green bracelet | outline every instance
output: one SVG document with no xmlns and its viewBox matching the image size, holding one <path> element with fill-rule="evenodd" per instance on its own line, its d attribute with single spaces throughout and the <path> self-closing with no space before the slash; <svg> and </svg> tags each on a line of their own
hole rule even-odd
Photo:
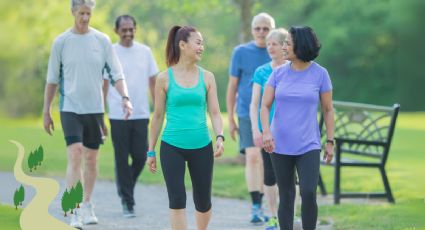
<svg viewBox="0 0 425 230">
<path fill-rule="evenodd" d="M 152 150 L 153 151 L 148 151 L 147 153 L 147 157 L 155 157 L 156 156 L 156 152 Z"/>
</svg>

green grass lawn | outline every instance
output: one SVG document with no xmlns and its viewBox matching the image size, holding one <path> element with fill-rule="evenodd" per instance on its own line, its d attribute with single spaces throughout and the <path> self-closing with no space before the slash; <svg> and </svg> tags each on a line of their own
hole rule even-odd
<svg viewBox="0 0 425 230">
<path fill-rule="evenodd" d="M 402 113 L 399 118 L 387 165 L 387 172 L 396 202 L 396 204 L 388 204 L 384 202 L 370 205 L 348 203 L 343 200 L 341 205 L 325 205 L 320 207 L 320 218 L 332 218 L 335 223 L 335 229 L 420 229 L 425 226 L 424 222 L 425 216 L 425 184 L 421 178 L 425 175 L 425 113 Z M 63 176 L 65 172 L 66 158 L 65 147 L 59 120 L 55 118 L 56 129 L 53 136 L 49 136 L 42 130 L 42 119 L 27 119 L 15 120 L 0 118 L 0 171 L 13 171 L 13 166 L 17 153 L 16 147 L 7 140 L 15 140 L 23 143 L 27 153 L 41 144 L 45 150 L 45 159 L 41 168 L 34 173 L 40 175 L 54 175 Z M 248 199 L 244 177 L 244 171 L 242 166 L 216 164 L 214 170 L 213 193 L 220 196 Z M 382 191 L 383 187 L 378 170 L 369 169 L 354 170 L 348 169 L 342 169 L 342 191 L 358 190 L 363 191 Z M 99 160 L 99 177 L 114 180 L 113 154 L 111 142 L 109 138 L 101 149 Z M 237 144 L 231 140 L 226 129 L 225 157 L 234 158 L 237 154 Z M 160 171 L 154 175 L 145 170 L 140 179 L 143 183 L 164 183 Z M 323 167 L 322 172 L 328 191 L 332 193 L 333 177 L 333 167 Z"/>
<path fill-rule="evenodd" d="M 15 210 L 16 209 L 10 206 L 1 205 L 0 203 L 0 217 L 1 229 L 10 230 L 19 230 L 21 229 L 19 223 L 19 216 L 21 212 L 21 209 Z"/>
</svg>

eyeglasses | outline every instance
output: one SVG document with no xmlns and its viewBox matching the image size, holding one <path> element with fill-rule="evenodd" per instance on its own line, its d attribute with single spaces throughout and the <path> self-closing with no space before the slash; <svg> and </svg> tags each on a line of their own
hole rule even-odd
<svg viewBox="0 0 425 230">
<path fill-rule="evenodd" d="M 261 30 L 265 32 L 269 32 L 270 30 L 270 28 L 268 27 L 254 27 L 253 29 L 257 32 L 261 31 Z"/>
</svg>

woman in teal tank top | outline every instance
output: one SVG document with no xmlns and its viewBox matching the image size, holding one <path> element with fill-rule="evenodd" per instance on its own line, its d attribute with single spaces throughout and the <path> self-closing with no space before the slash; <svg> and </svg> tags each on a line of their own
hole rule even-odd
<svg viewBox="0 0 425 230">
<path fill-rule="evenodd" d="M 155 107 L 151 125 L 147 163 L 151 172 L 157 172 L 156 156 L 154 151 L 165 117 L 167 121 L 162 136 L 160 151 L 161 165 L 167 188 L 171 220 L 171 226 L 173 230 L 187 229 L 185 209 L 186 205 L 186 193 L 184 183 L 185 168 L 187 163 L 191 178 L 196 214 L 197 229 L 207 229 L 211 214 L 211 188 L 214 157 L 220 157 L 224 151 L 223 144 L 224 140 L 223 131 L 223 126 L 220 112 L 214 75 L 210 72 L 196 65 L 200 61 L 204 49 L 202 35 L 195 28 L 188 26 L 175 26 L 169 31 L 166 50 L 166 57 L 168 69 L 158 75 L 155 88 Z M 213 148 L 207 125 L 206 114 L 208 110 L 216 137 L 215 150 Z"/>
</svg>

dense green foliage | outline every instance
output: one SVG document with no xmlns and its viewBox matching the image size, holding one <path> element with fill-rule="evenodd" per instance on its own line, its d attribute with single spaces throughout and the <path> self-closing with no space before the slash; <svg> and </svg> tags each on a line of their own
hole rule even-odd
<svg viewBox="0 0 425 230">
<path fill-rule="evenodd" d="M 287 0 L 281 1 L 271 0 L 253 1 L 252 15 L 264 11 L 275 17 L 278 26 L 287 28 L 291 25 L 310 25 L 315 29 L 322 43 L 322 49 L 318 62 L 328 69 L 333 81 L 335 99 L 390 105 L 395 102 L 401 103 L 403 110 L 425 110 L 425 103 L 421 100 L 414 100 L 423 96 L 421 88 L 425 83 L 418 66 L 424 55 L 423 39 L 425 35 L 419 28 L 420 21 L 424 21 L 421 11 L 425 5 L 425 1 L 415 0 L 402 1 L 392 0 L 378 0 L 374 1 L 362 0 L 351 1 L 329 0 Z M 73 18 L 68 5 L 63 2 L 42 0 L 36 2 L 27 0 L 15 2 L 0 0 L 1 29 L 0 43 L 2 50 L 0 54 L 0 74 L 2 82 L 0 86 L 0 104 L 1 112 L 12 116 L 39 115 L 42 108 L 47 61 L 51 45 L 55 37 L 73 24 Z M 229 58 L 233 48 L 239 43 L 241 22 L 238 1 L 201 0 L 197 1 L 176 1 L 162 0 L 154 1 L 112 0 L 99 2 L 93 14 L 91 25 L 110 35 L 113 41 L 118 40 L 112 29 L 116 16 L 123 14 L 133 14 L 138 22 L 138 31 L 136 39 L 151 46 L 161 69 L 165 69 L 164 54 L 165 43 L 169 28 L 175 24 L 190 24 L 196 26 L 203 33 L 206 49 L 201 65 L 215 73 L 217 80 L 221 108 L 225 109 L 225 95 L 227 83 Z"/>
</svg>

